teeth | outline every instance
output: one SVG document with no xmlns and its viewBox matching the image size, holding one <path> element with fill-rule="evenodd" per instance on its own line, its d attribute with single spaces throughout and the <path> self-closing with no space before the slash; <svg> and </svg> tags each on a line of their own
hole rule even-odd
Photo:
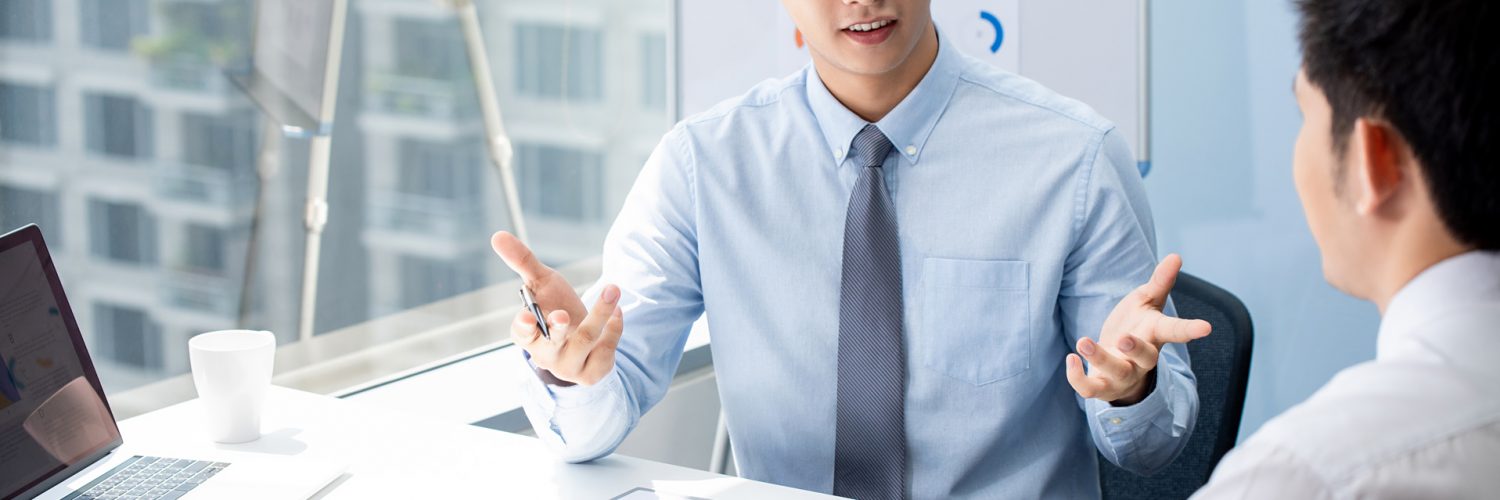
<svg viewBox="0 0 1500 500">
<path fill-rule="evenodd" d="M 864 23 L 851 25 L 848 29 L 851 31 L 863 32 L 881 28 L 891 23 L 891 20 L 883 20 L 872 23 Z"/>
</svg>

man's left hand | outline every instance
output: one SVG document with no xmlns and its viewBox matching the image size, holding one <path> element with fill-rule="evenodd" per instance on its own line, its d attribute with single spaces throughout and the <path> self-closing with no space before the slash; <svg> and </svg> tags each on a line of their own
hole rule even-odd
<svg viewBox="0 0 1500 500">
<path fill-rule="evenodd" d="M 1148 395 L 1161 347 L 1168 343 L 1184 343 L 1208 336 L 1212 326 L 1206 321 L 1175 318 L 1165 315 L 1162 311 L 1182 264 L 1181 257 L 1172 253 L 1160 262 L 1148 283 L 1142 285 L 1123 298 L 1104 322 L 1099 342 L 1085 336 L 1076 343 L 1076 354 L 1068 354 L 1065 362 L 1068 381 L 1079 395 L 1109 402 L 1116 406 L 1128 406 L 1141 401 Z M 1084 371 L 1083 358 L 1089 361 L 1088 375 Z"/>
</svg>

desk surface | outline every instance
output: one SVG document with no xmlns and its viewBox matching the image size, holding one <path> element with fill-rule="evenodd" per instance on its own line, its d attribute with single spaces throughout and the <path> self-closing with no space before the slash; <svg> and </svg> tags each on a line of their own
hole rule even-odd
<svg viewBox="0 0 1500 500">
<path fill-rule="evenodd" d="M 760 498 L 811 499 L 832 498 L 825 495 L 617 455 L 586 464 L 563 464 L 535 438 L 426 418 L 399 408 L 381 407 L 274 386 L 268 396 L 261 440 L 237 445 L 216 444 L 207 439 L 199 426 L 200 413 L 196 399 L 129 419 L 120 423 L 127 453 L 217 455 L 231 459 L 238 454 L 275 454 L 348 463 L 349 471 L 319 497 L 324 498 L 429 498 L 474 495 L 485 497 L 611 499 L 636 487 L 651 488 L 668 495 L 719 499 Z"/>
</svg>

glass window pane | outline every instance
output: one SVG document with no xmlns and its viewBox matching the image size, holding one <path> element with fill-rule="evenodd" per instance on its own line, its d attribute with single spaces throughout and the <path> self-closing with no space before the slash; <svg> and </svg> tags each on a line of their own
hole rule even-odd
<svg viewBox="0 0 1500 500">
<path fill-rule="evenodd" d="M 183 139 L 181 143 L 183 160 L 189 164 L 214 168 L 235 172 L 244 172 L 252 167 L 256 150 L 252 116 L 246 113 L 237 113 L 229 115 L 213 115 L 196 112 L 187 112 L 182 115 Z"/>
<path fill-rule="evenodd" d="M 226 269 L 226 250 L 225 231 L 220 228 L 193 223 L 188 223 L 185 227 L 183 257 L 184 268 L 190 271 L 213 274 L 222 274 Z"/>
<path fill-rule="evenodd" d="M 151 319 L 146 311 L 133 307 L 104 303 L 96 303 L 93 312 L 95 318 L 94 331 L 94 343 L 103 363 L 119 365 L 130 369 L 155 370 L 162 368 L 161 333 L 158 325 Z"/>
<path fill-rule="evenodd" d="M 597 101 L 603 97 L 603 71 L 602 38 L 599 30 L 586 27 L 523 22 L 516 25 L 516 61 L 520 63 L 516 74 L 517 92 L 523 95 L 540 98 L 566 98 L 570 100 Z"/>
<path fill-rule="evenodd" d="M 5 185 L 0 185 L 0 233 L 4 233 L 28 224 L 36 224 L 42 229 L 49 248 L 62 248 L 62 229 L 59 222 L 58 200 L 56 194 L 48 190 Z"/>
<path fill-rule="evenodd" d="M 52 89 L 38 86 L 16 83 L 0 82 L 0 141 L 8 143 L 50 147 L 56 144 L 56 108 L 55 95 Z"/>
<path fill-rule="evenodd" d="M 127 159 L 147 158 L 151 155 L 152 129 L 151 111 L 133 96 L 109 94 L 86 94 L 85 111 L 88 123 L 88 133 L 87 142 L 91 151 L 99 154 Z"/>
<path fill-rule="evenodd" d="M 6 0 L 0 2 L 0 40 L 5 40 L 31 42 L 40 42 L 49 41 L 52 36 L 51 24 L 52 20 L 51 0 Z"/>
<path fill-rule="evenodd" d="M 466 56 L 458 26 L 451 20 L 399 19 L 395 23 L 396 43 L 396 65 L 399 73 L 408 76 L 439 79 L 466 76 L 468 72 Z"/>
<path fill-rule="evenodd" d="M 284 343 L 297 336 L 309 141 L 281 136 L 276 156 L 260 158 L 266 131 L 280 131 L 224 76 L 221 68 L 247 53 L 254 0 L 0 0 L 0 176 L 0 224 L 12 227 L 36 221 L 47 235 L 70 295 L 86 302 L 77 312 L 100 353 L 102 377 L 107 390 L 117 392 L 187 371 L 186 358 L 174 353 L 192 332 L 242 327 L 273 330 Z M 419 0 L 349 2 L 331 161 L 315 332 L 321 334 L 515 279 L 487 247 L 491 232 L 512 228 L 500 179 L 491 160 L 459 23 Z M 627 0 L 566 5 L 546 0 L 477 3 L 507 131 L 515 145 L 513 156 L 533 245 L 543 261 L 562 266 L 594 257 L 644 157 L 672 122 L 648 97 L 655 85 L 665 92 L 665 61 L 651 59 L 665 39 L 664 26 L 667 4 L 653 0 Z M 60 48 L 33 41 L 68 36 Z M 241 293 L 248 297 L 246 321 L 238 314 Z M 433 327 L 462 318 L 431 317 Z M 263 217 L 256 219 L 258 196 L 264 196 Z"/>
<path fill-rule="evenodd" d="M 95 256 L 119 263 L 145 265 L 154 263 L 156 242 L 155 221 L 142 205 L 136 203 L 104 201 L 95 199 L 89 201 L 91 246 Z"/>
<path fill-rule="evenodd" d="M 125 51 L 130 49 L 132 41 L 137 37 L 146 34 L 149 29 L 149 13 L 145 0 L 79 0 L 80 18 L 80 31 L 84 44 L 94 48 L 112 51 Z"/>
</svg>

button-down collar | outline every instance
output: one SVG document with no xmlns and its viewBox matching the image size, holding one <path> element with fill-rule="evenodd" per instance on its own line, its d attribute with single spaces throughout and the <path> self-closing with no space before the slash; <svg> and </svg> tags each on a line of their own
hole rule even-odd
<svg viewBox="0 0 1500 500">
<path fill-rule="evenodd" d="M 940 36 L 938 53 L 930 69 L 916 87 L 894 108 L 875 125 L 890 139 L 895 149 L 913 165 L 917 164 L 927 140 L 952 96 L 962 69 L 961 54 Z M 814 66 L 809 65 L 806 81 L 806 90 L 810 106 L 836 163 L 840 163 L 847 157 L 853 138 L 868 123 L 848 109 L 834 97 L 821 80 Z"/>
</svg>

